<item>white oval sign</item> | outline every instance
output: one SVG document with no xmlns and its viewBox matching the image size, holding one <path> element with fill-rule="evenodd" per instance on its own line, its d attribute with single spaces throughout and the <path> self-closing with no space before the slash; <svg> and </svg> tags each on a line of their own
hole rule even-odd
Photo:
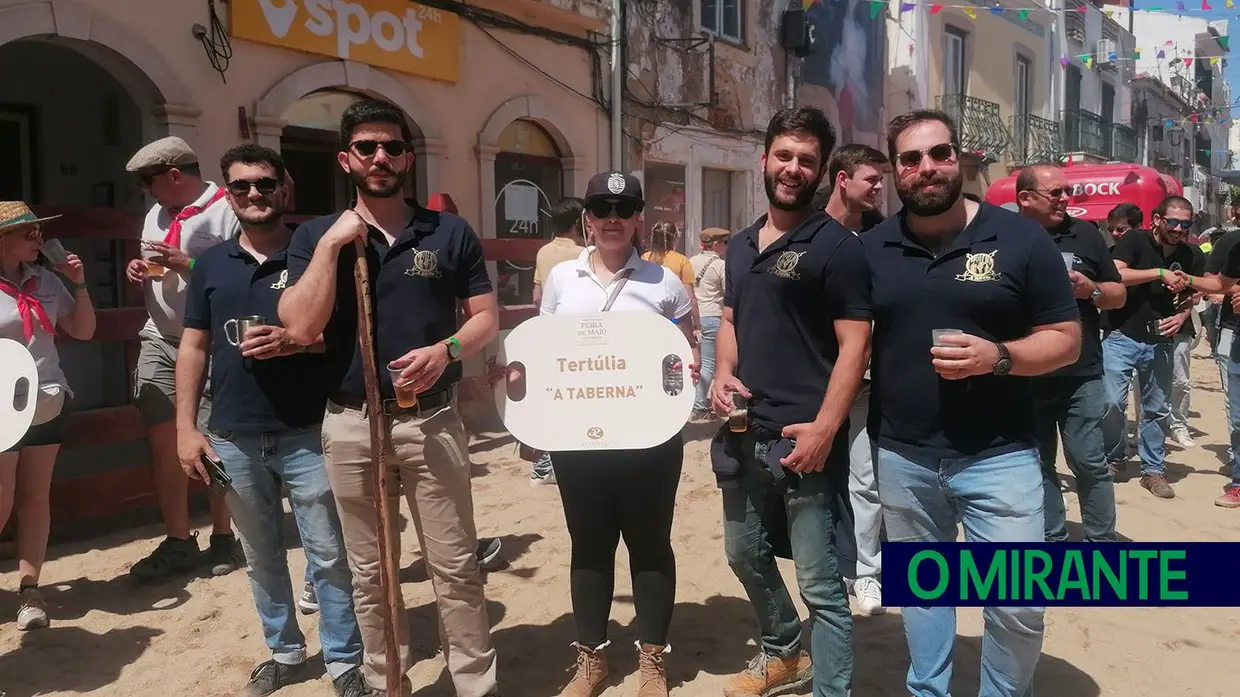
<svg viewBox="0 0 1240 697">
<path fill-rule="evenodd" d="M 0 452 L 7 450 L 20 442 L 33 421 L 38 395 L 38 376 L 35 360 L 26 348 L 18 342 L 7 339 L 0 339 Z M 15 399 L 19 389 L 24 395 L 21 404 L 15 405 Z"/>
<path fill-rule="evenodd" d="M 667 319 L 651 312 L 611 312 L 588 315 L 537 316 L 520 324 L 503 340 L 496 362 L 501 365 L 519 363 L 525 376 L 524 394 L 511 394 L 503 382 L 496 385 L 496 405 L 507 430 L 521 443 L 544 451 L 644 449 L 664 443 L 683 428 L 692 410 L 695 391 L 690 372 L 691 347 L 679 328 Z"/>
</svg>

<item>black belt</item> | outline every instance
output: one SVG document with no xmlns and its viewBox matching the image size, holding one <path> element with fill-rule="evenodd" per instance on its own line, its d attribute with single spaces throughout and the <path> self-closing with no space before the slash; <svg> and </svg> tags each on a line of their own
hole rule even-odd
<svg viewBox="0 0 1240 697">
<path fill-rule="evenodd" d="M 417 401 L 413 407 L 403 407 L 399 405 L 396 399 L 383 399 L 382 404 L 382 410 L 385 415 L 397 415 L 418 414 L 437 410 L 454 402 L 456 397 L 456 386 L 454 385 L 445 389 L 430 393 L 417 395 Z M 365 399 L 347 395 L 337 395 L 330 397 L 332 402 L 344 407 L 359 410 L 366 410 L 367 406 Z"/>
</svg>

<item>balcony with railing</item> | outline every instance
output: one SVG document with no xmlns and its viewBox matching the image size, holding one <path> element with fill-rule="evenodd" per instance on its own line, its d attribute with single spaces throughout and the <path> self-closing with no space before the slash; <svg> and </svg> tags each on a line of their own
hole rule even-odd
<svg viewBox="0 0 1240 697">
<path fill-rule="evenodd" d="M 1031 114 L 1011 116 L 1011 147 L 1009 151 L 1009 165 L 1019 167 L 1038 162 L 1058 162 L 1063 154 L 1063 148 L 1060 124 Z"/>
<path fill-rule="evenodd" d="M 1135 130 L 1128 126 L 1120 124 L 1111 124 L 1112 136 L 1112 152 L 1111 159 L 1123 162 L 1134 163 L 1138 161 L 1139 150 L 1137 136 Z"/>
<path fill-rule="evenodd" d="M 1001 117 L 999 104 L 962 94 L 949 94 L 938 97 L 938 107 L 953 119 L 957 127 L 961 141 L 960 146 L 962 154 L 971 154 L 979 158 L 984 162 L 996 162 L 1000 160 L 1011 141 L 1010 135 Z"/>
</svg>

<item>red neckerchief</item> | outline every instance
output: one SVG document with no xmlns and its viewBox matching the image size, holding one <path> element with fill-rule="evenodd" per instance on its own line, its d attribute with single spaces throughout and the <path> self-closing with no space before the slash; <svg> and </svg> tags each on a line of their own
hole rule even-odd
<svg viewBox="0 0 1240 697">
<path fill-rule="evenodd" d="M 0 279 L 0 291 L 15 299 L 18 312 L 22 320 L 24 336 L 28 344 L 34 338 L 35 320 L 37 318 L 44 331 L 51 335 L 55 333 L 53 326 L 42 304 L 33 294 L 38 284 L 38 276 L 25 279 L 21 288 L 4 279 Z"/>
<path fill-rule="evenodd" d="M 220 187 L 215 194 L 202 206 L 187 206 L 183 208 L 174 215 L 163 243 L 175 248 L 180 248 L 182 222 L 202 212 L 225 196 L 226 190 Z"/>
</svg>

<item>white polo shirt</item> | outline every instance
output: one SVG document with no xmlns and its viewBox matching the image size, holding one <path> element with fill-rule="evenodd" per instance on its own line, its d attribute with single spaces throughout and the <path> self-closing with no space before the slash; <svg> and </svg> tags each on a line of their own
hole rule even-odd
<svg viewBox="0 0 1240 697">
<path fill-rule="evenodd" d="M 674 320 L 681 318 L 690 312 L 692 305 L 682 280 L 662 265 L 642 260 L 634 249 L 624 267 L 634 269 L 611 307 L 612 311 L 650 311 Z M 595 250 L 593 246 L 584 249 L 577 259 L 563 262 L 552 268 L 544 285 L 540 314 L 589 314 L 601 311 L 614 286 L 616 279 L 604 286 L 590 267 L 589 256 Z"/>
<path fill-rule="evenodd" d="M 37 400 L 33 426 L 45 423 L 59 414 L 68 385 L 61 366 L 54 335 L 46 332 L 36 319 L 32 338 L 28 342 L 24 334 L 23 322 L 17 307 L 16 299 L 0 291 L 0 338 L 13 340 L 25 346 L 36 363 L 40 394 Z M 73 312 L 76 301 L 57 275 L 42 266 L 23 263 L 21 267 L 21 279 L 16 283 L 20 288 L 31 278 L 37 278 L 36 285 L 32 293 L 42 306 L 54 329 L 59 319 Z"/>
<path fill-rule="evenodd" d="M 162 278 L 151 278 L 144 281 L 145 303 L 150 315 L 143 332 L 156 334 L 178 341 L 182 333 L 188 278 L 169 268 Z M 180 248 L 191 258 L 196 258 L 214 245 L 237 236 L 241 224 L 224 196 L 199 213 L 181 222 Z M 174 217 L 163 205 L 155 204 L 145 218 L 142 236 L 143 242 L 164 241 Z M 209 181 L 203 194 L 190 205 L 202 206 L 214 196 L 221 187 Z"/>
</svg>

